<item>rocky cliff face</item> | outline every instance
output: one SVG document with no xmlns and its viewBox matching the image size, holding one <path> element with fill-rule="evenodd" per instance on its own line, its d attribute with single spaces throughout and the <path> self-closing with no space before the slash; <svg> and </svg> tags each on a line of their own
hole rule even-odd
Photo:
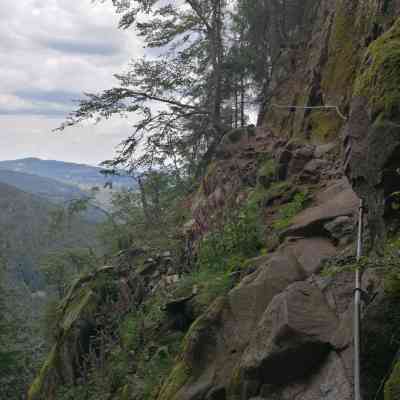
<svg viewBox="0 0 400 400">
<path fill-rule="evenodd" d="M 152 340 L 144 340 L 130 362 L 136 371 L 128 371 L 131 382 L 115 388 L 108 398 L 116 399 L 201 400 L 249 399 L 282 400 L 351 400 L 353 396 L 352 381 L 352 318 L 353 270 L 340 269 L 334 276 L 320 273 L 325 265 L 337 267 L 353 263 L 356 219 L 360 198 L 364 199 L 368 207 L 368 228 L 372 249 L 379 251 L 379 244 L 383 243 L 387 224 L 391 219 L 390 200 L 400 187 L 399 168 L 400 41 L 399 36 L 400 1 L 359 0 L 269 2 L 276 17 L 270 28 L 276 44 L 270 87 L 262 124 L 256 129 L 235 130 L 225 136 L 197 192 L 192 199 L 192 219 L 185 224 L 185 232 L 193 245 L 221 219 L 227 209 L 254 203 L 263 210 L 262 222 L 266 232 L 265 255 L 245 261 L 245 268 L 235 272 L 233 287 L 216 296 L 204 296 L 207 287 L 190 286 L 183 295 L 179 288 L 179 267 L 152 266 L 153 279 L 146 281 L 140 301 L 134 300 L 137 286 L 117 284 L 116 292 L 134 308 L 144 304 L 155 294 L 158 287 L 154 282 L 167 282 L 173 299 L 164 298 L 162 323 L 144 330 Z M 372 295 L 369 304 L 364 306 L 363 391 L 365 400 L 377 398 L 391 400 L 399 399 L 399 366 L 395 367 L 389 379 L 398 346 L 398 299 L 389 299 L 384 293 L 382 279 L 376 272 L 367 269 L 363 275 L 363 288 Z M 66 343 L 78 343 L 84 324 L 86 307 L 70 308 L 81 289 L 70 292 L 71 303 L 66 303 L 61 316 L 60 334 L 55 349 L 31 391 L 30 400 L 57 398 L 51 389 L 66 381 L 71 384 L 80 377 L 78 372 L 67 373 L 76 362 L 65 356 L 72 351 L 62 346 Z M 139 360 L 145 352 L 149 367 L 163 352 L 174 356 L 163 377 L 154 383 L 151 393 L 141 389 Z M 99 299 L 93 286 L 99 277 L 92 276 L 83 286 L 88 294 L 80 297 L 86 301 L 92 315 L 100 305 L 90 299 Z M 172 343 L 161 340 L 180 333 L 178 351 L 168 351 Z M 111 282 L 136 281 L 140 275 L 134 274 L 129 279 L 118 271 Z M 80 346 L 71 348 L 76 361 L 83 358 L 85 352 Z M 294 108 L 299 107 L 332 107 L 328 109 Z"/>
<path fill-rule="evenodd" d="M 209 226 L 226 204 L 243 201 L 249 170 L 257 191 L 266 210 L 265 225 L 271 227 L 269 234 L 278 236 L 270 248 L 270 253 L 254 262 L 259 266 L 225 296 L 216 301 L 190 328 L 180 362 L 189 373 L 185 384 L 175 385 L 175 391 L 161 390 L 161 399 L 223 399 L 228 398 L 303 399 L 352 399 L 351 346 L 351 323 L 352 273 L 342 273 L 334 279 L 320 276 L 323 260 L 352 254 L 355 218 L 358 208 L 359 200 L 349 184 L 341 175 L 341 167 L 337 160 L 339 148 L 335 143 L 317 146 L 267 135 L 263 129 L 258 129 L 253 136 L 243 133 L 240 141 L 234 142 L 237 149 L 233 156 L 228 136 L 222 144 L 221 159 L 215 161 L 211 169 L 213 175 L 205 177 L 202 190 L 194 203 L 192 227 L 196 230 Z M 309 206 L 295 216 L 284 226 L 278 224 L 282 208 L 306 188 L 309 192 L 310 200 Z M 256 160 L 263 159 L 260 166 Z M 167 381 L 166 388 L 172 383 Z"/>
<path fill-rule="evenodd" d="M 314 143 L 340 139 L 343 143 L 343 155 L 346 173 L 349 177 L 355 190 L 366 200 L 369 210 L 373 239 L 381 243 L 384 235 L 383 204 L 400 186 L 398 170 L 399 106 L 399 57 L 397 51 L 399 40 L 399 24 L 398 20 L 400 5 L 398 1 L 363 0 L 357 1 L 338 0 L 333 1 L 309 2 L 306 8 L 303 2 L 292 1 L 289 12 L 298 17 L 288 19 L 285 29 L 285 40 L 279 39 L 280 47 L 271 81 L 270 92 L 263 122 L 264 126 L 275 134 L 306 139 Z M 328 106 L 332 110 L 302 108 Z"/>
</svg>

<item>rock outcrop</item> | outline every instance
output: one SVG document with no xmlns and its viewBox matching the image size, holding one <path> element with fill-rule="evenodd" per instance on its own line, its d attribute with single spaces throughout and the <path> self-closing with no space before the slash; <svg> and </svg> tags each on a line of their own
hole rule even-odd
<svg viewBox="0 0 400 400">
<path fill-rule="evenodd" d="M 325 192 L 333 193 L 339 182 L 333 181 L 327 186 L 314 194 L 318 205 L 305 211 L 293 220 L 293 225 L 282 234 L 287 238 L 275 253 L 271 254 L 257 270 L 243 279 L 227 296 L 218 300 L 192 327 L 188 333 L 182 359 L 188 369 L 190 377 L 182 387 L 176 386 L 174 392 L 169 392 L 167 397 L 161 394 L 163 400 L 175 399 L 184 400 L 203 398 L 241 398 L 289 399 L 295 393 L 304 393 L 298 399 L 313 400 L 317 393 L 323 399 L 332 399 L 339 394 L 343 400 L 351 399 L 351 372 L 347 364 L 351 355 L 351 327 L 348 316 L 351 311 L 352 279 L 343 279 L 337 287 L 318 276 L 323 260 L 337 255 L 344 246 L 324 227 L 328 221 L 335 221 L 342 216 L 348 216 L 353 228 L 355 220 L 351 218 L 358 210 L 358 199 L 349 187 L 336 196 L 343 201 L 326 196 Z M 305 229 L 314 225 L 319 229 Z"/>
<path fill-rule="evenodd" d="M 346 151 L 346 172 L 350 176 L 356 191 L 366 200 L 373 237 L 377 242 L 375 248 L 382 244 L 385 232 L 384 223 L 384 216 L 390 213 L 390 205 L 395 199 L 391 196 L 400 190 L 400 117 L 399 113 L 400 93 L 400 75 L 398 47 L 400 46 L 400 19 L 397 19 L 393 26 L 379 38 L 370 44 L 364 56 L 364 60 L 357 75 L 351 107 L 349 120 L 344 130 Z"/>
<path fill-rule="evenodd" d="M 76 280 L 59 306 L 57 311 L 54 344 L 49 355 L 38 376 L 31 386 L 28 395 L 28 400 L 52 400 L 58 398 L 60 386 L 75 386 L 81 381 L 87 371 L 86 365 L 87 359 L 93 352 L 97 354 L 101 351 L 101 335 L 111 331 L 121 329 L 118 325 L 118 319 L 136 309 L 156 291 L 166 290 L 174 284 L 178 276 L 171 266 L 171 256 L 167 254 L 146 258 L 136 264 L 137 268 L 126 264 L 122 259 L 118 260 L 118 266 L 104 266 Z M 137 255 L 143 256 L 144 252 L 133 252 Z M 171 325 L 176 321 L 170 320 Z"/>
</svg>

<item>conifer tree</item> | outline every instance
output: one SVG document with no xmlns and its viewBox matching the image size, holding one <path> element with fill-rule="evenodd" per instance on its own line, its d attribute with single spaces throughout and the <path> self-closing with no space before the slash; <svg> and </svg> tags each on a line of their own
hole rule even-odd
<svg viewBox="0 0 400 400">
<path fill-rule="evenodd" d="M 133 27 L 147 48 L 158 56 L 133 60 L 127 73 L 115 75 L 119 82 L 118 86 L 98 94 L 86 94 L 87 98 L 81 102 L 79 109 L 70 115 L 60 129 L 76 124 L 85 119 L 109 117 L 115 114 L 134 113 L 138 119 L 130 136 L 124 141 L 116 158 L 108 166 L 127 164 L 133 169 L 162 165 L 174 154 L 178 164 L 184 160 L 192 165 L 202 158 L 221 138 L 227 127 L 222 110 L 224 97 L 223 79 L 224 49 L 224 36 L 226 9 L 225 0 L 186 0 L 182 2 L 171 1 L 141 0 L 124 1 L 114 0 L 114 4 L 121 16 L 120 27 L 125 29 Z"/>
</svg>

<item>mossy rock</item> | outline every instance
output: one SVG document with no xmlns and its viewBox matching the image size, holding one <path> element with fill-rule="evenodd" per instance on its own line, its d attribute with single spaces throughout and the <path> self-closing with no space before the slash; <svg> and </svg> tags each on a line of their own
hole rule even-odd
<svg viewBox="0 0 400 400">
<path fill-rule="evenodd" d="M 120 396 L 120 400 L 129 400 L 130 398 L 130 394 L 129 385 L 125 385 L 121 390 Z"/>
<path fill-rule="evenodd" d="M 347 88 L 351 87 L 354 80 L 357 68 L 357 47 L 355 20 L 356 5 L 343 0 L 341 0 L 337 3 L 335 16 L 333 23 L 329 46 L 330 54 L 327 65 L 323 73 L 322 86 L 324 92 L 335 94 L 337 98 L 342 97 Z"/>
<path fill-rule="evenodd" d="M 230 399 L 240 399 L 242 390 L 243 377 L 241 373 L 241 369 L 237 366 L 233 371 L 230 380 L 228 388 L 228 394 Z"/>
<path fill-rule="evenodd" d="M 311 136 L 310 138 L 313 143 L 319 144 L 326 143 L 337 137 L 340 130 L 342 126 L 344 121 L 334 112 L 330 111 L 315 111 L 311 113 L 310 120 L 310 131 Z"/>
<path fill-rule="evenodd" d="M 173 400 L 176 396 L 179 391 L 186 383 L 190 377 L 190 368 L 186 365 L 184 361 L 179 361 L 175 366 L 160 391 L 158 398 L 158 400 Z"/>
<path fill-rule="evenodd" d="M 226 307 L 228 301 L 226 296 L 221 296 L 214 301 L 208 308 L 206 312 L 197 319 L 191 326 L 183 341 L 182 352 L 183 359 L 190 368 L 194 376 L 199 371 L 200 371 L 211 362 L 216 345 L 217 347 L 216 327 L 221 323 L 221 315 Z"/>
<path fill-rule="evenodd" d="M 28 400 L 50 400 L 49 393 L 48 389 L 49 389 L 51 382 L 51 376 L 56 374 L 58 359 L 58 354 L 56 344 L 52 349 L 44 364 L 41 369 L 39 374 L 34 381 L 30 387 L 28 393 Z M 46 397 L 43 397 L 45 393 L 46 393 Z"/>
<path fill-rule="evenodd" d="M 295 187 L 292 186 L 291 182 L 287 181 L 281 181 L 283 182 L 278 182 L 272 185 L 268 190 L 264 198 L 264 205 L 267 206 L 271 205 L 275 200 L 282 198 L 284 199 L 284 203 L 290 201 L 298 191 Z"/>
<path fill-rule="evenodd" d="M 392 271 L 385 276 L 384 281 L 384 286 L 385 292 L 392 296 L 395 296 L 400 297 L 400 277 L 397 271 Z"/>
<path fill-rule="evenodd" d="M 386 382 L 384 392 L 384 400 L 396 400 L 400 399 L 400 361 L 398 361 L 395 366 L 391 375 L 388 381 Z"/>
<path fill-rule="evenodd" d="M 81 319 L 83 314 L 89 314 L 94 312 L 96 306 L 95 297 L 95 293 L 91 289 L 87 288 L 82 288 L 79 292 L 74 298 L 68 306 L 64 313 L 64 315 L 60 324 L 64 334 L 68 333 L 74 324 L 78 319 Z"/>
<path fill-rule="evenodd" d="M 250 207 L 254 206 L 265 207 L 270 206 L 276 200 L 283 198 L 285 202 L 290 200 L 297 192 L 293 187 L 291 183 L 287 181 L 280 182 L 274 182 L 267 188 L 259 183 L 254 189 L 249 192 L 247 199 L 247 203 Z"/>
<path fill-rule="evenodd" d="M 79 372 L 81 360 L 90 347 L 90 341 L 96 325 L 96 314 L 101 308 L 104 303 L 110 301 L 118 290 L 118 283 L 113 275 L 115 271 L 110 267 L 103 267 L 95 272 L 80 278 L 73 284 L 70 290 L 59 306 L 58 319 L 56 323 L 56 342 L 38 375 L 29 390 L 29 400 L 52 400 L 56 398 L 56 391 L 62 389 L 62 385 L 73 385 Z"/>
<path fill-rule="evenodd" d="M 366 66 L 356 80 L 354 94 L 368 99 L 372 113 L 375 117 L 381 114 L 388 118 L 399 115 L 400 107 L 400 18 L 398 18 L 392 28 L 375 41 L 370 45 L 364 63 Z"/>
<path fill-rule="evenodd" d="M 362 383 L 363 395 L 364 398 L 372 398 L 383 399 L 383 393 L 382 380 L 386 377 L 388 372 L 393 365 L 393 360 L 400 346 L 399 338 L 400 330 L 400 300 L 391 296 L 384 296 L 386 297 L 377 302 L 370 305 L 366 314 L 363 320 L 363 333 L 361 343 L 362 352 L 361 355 L 361 373 L 364 378 Z M 387 384 L 385 389 L 385 400 L 398 400 L 400 397 L 387 397 L 386 393 L 400 393 L 394 391 L 400 381 L 395 378 L 399 376 L 400 369 L 397 367 Z"/>
</svg>

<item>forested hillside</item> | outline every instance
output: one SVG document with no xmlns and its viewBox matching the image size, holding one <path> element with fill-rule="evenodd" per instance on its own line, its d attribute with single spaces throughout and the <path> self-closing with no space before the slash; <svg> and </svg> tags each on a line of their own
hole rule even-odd
<svg viewBox="0 0 400 400">
<path fill-rule="evenodd" d="M 43 198 L 45 201 L 62 204 L 75 199 L 84 197 L 88 195 L 76 186 L 69 184 L 69 185 L 53 179 L 45 178 L 32 174 L 13 171 L 12 170 L 0 169 L 0 182 L 17 188 L 22 191 L 36 195 Z"/>
<path fill-rule="evenodd" d="M 96 241 L 94 237 L 95 227 L 77 218 L 71 221 L 71 226 L 55 226 L 52 217 L 56 212 L 58 208 L 49 202 L 25 192 L 21 191 L 10 185 L 0 184 L 1 195 L 0 202 L 1 252 L 3 259 L 7 261 L 9 271 L 24 282 L 29 287 L 34 290 L 40 287 L 40 280 L 37 269 L 41 257 L 51 250 L 55 251 L 61 248 L 79 246 L 95 246 Z"/>
<path fill-rule="evenodd" d="M 16 355 L 11 358 L 10 365 L 3 365 L 5 376 L 1 378 L 0 398 L 16 399 L 21 397 L 48 347 L 45 343 L 43 322 L 47 303 L 54 300 L 56 289 L 52 278 L 48 279 L 44 270 L 49 255 L 61 254 L 65 252 L 78 253 L 90 248 L 99 252 L 100 246 L 96 233 L 96 227 L 82 219 L 79 215 L 72 216 L 67 220 L 57 220 L 57 215 L 60 215 L 60 208 L 42 197 L 38 197 L 6 184 L 0 182 L 0 236 L 1 304 L 3 321 L 0 330 L 2 352 Z M 73 278 L 74 270 L 62 273 L 66 286 L 68 281 Z M 53 277 L 61 274 L 62 272 L 54 270 Z M 51 268 L 56 269 L 57 265 L 54 261 Z M 47 189 L 52 186 L 46 181 Z M 57 192 L 57 185 L 52 189 Z M 5 330 L 5 336 L 1 335 Z M 42 182 L 40 177 L 37 181 Z"/>
<path fill-rule="evenodd" d="M 115 73 L 116 85 L 98 93 L 88 93 L 58 129 L 65 135 L 73 125 L 123 116 L 135 121 L 113 159 L 105 161 L 104 166 L 117 173 L 122 170 L 136 178 L 137 190 L 123 190 L 113 197 L 113 207 L 99 232 L 105 247 L 101 257 L 78 258 L 73 279 L 68 274 L 52 281 L 58 289 L 55 307 L 47 315 L 48 353 L 29 389 L 28 400 L 362 400 L 400 400 L 400 261 L 400 199 L 400 1 L 370 0 L 188 0 L 182 1 L 112 0 L 113 7 L 120 17 L 119 28 L 133 32 L 144 47 L 144 57 L 134 55 L 128 66 Z M 54 267 L 66 264 L 51 261 L 43 264 L 47 277 L 53 277 Z M 358 355 L 357 315 L 362 319 L 360 361 Z M 354 288 L 355 271 L 361 286 Z"/>
<path fill-rule="evenodd" d="M 42 200 L 46 203 L 56 205 L 60 208 L 66 208 L 74 202 L 78 201 L 87 202 L 86 207 L 81 216 L 89 222 L 94 223 L 100 222 L 105 220 L 107 216 L 107 211 L 110 207 L 111 198 L 113 193 L 112 189 L 94 186 L 84 188 L 70 183 L 64 183 L 58 180 L 47 178 L 29 173 L 25 173 L 8 170 L 0 168 L 0 182 L 19 189 L 27 193 L 33 194 L 37 198 Z"/>
</svg>

